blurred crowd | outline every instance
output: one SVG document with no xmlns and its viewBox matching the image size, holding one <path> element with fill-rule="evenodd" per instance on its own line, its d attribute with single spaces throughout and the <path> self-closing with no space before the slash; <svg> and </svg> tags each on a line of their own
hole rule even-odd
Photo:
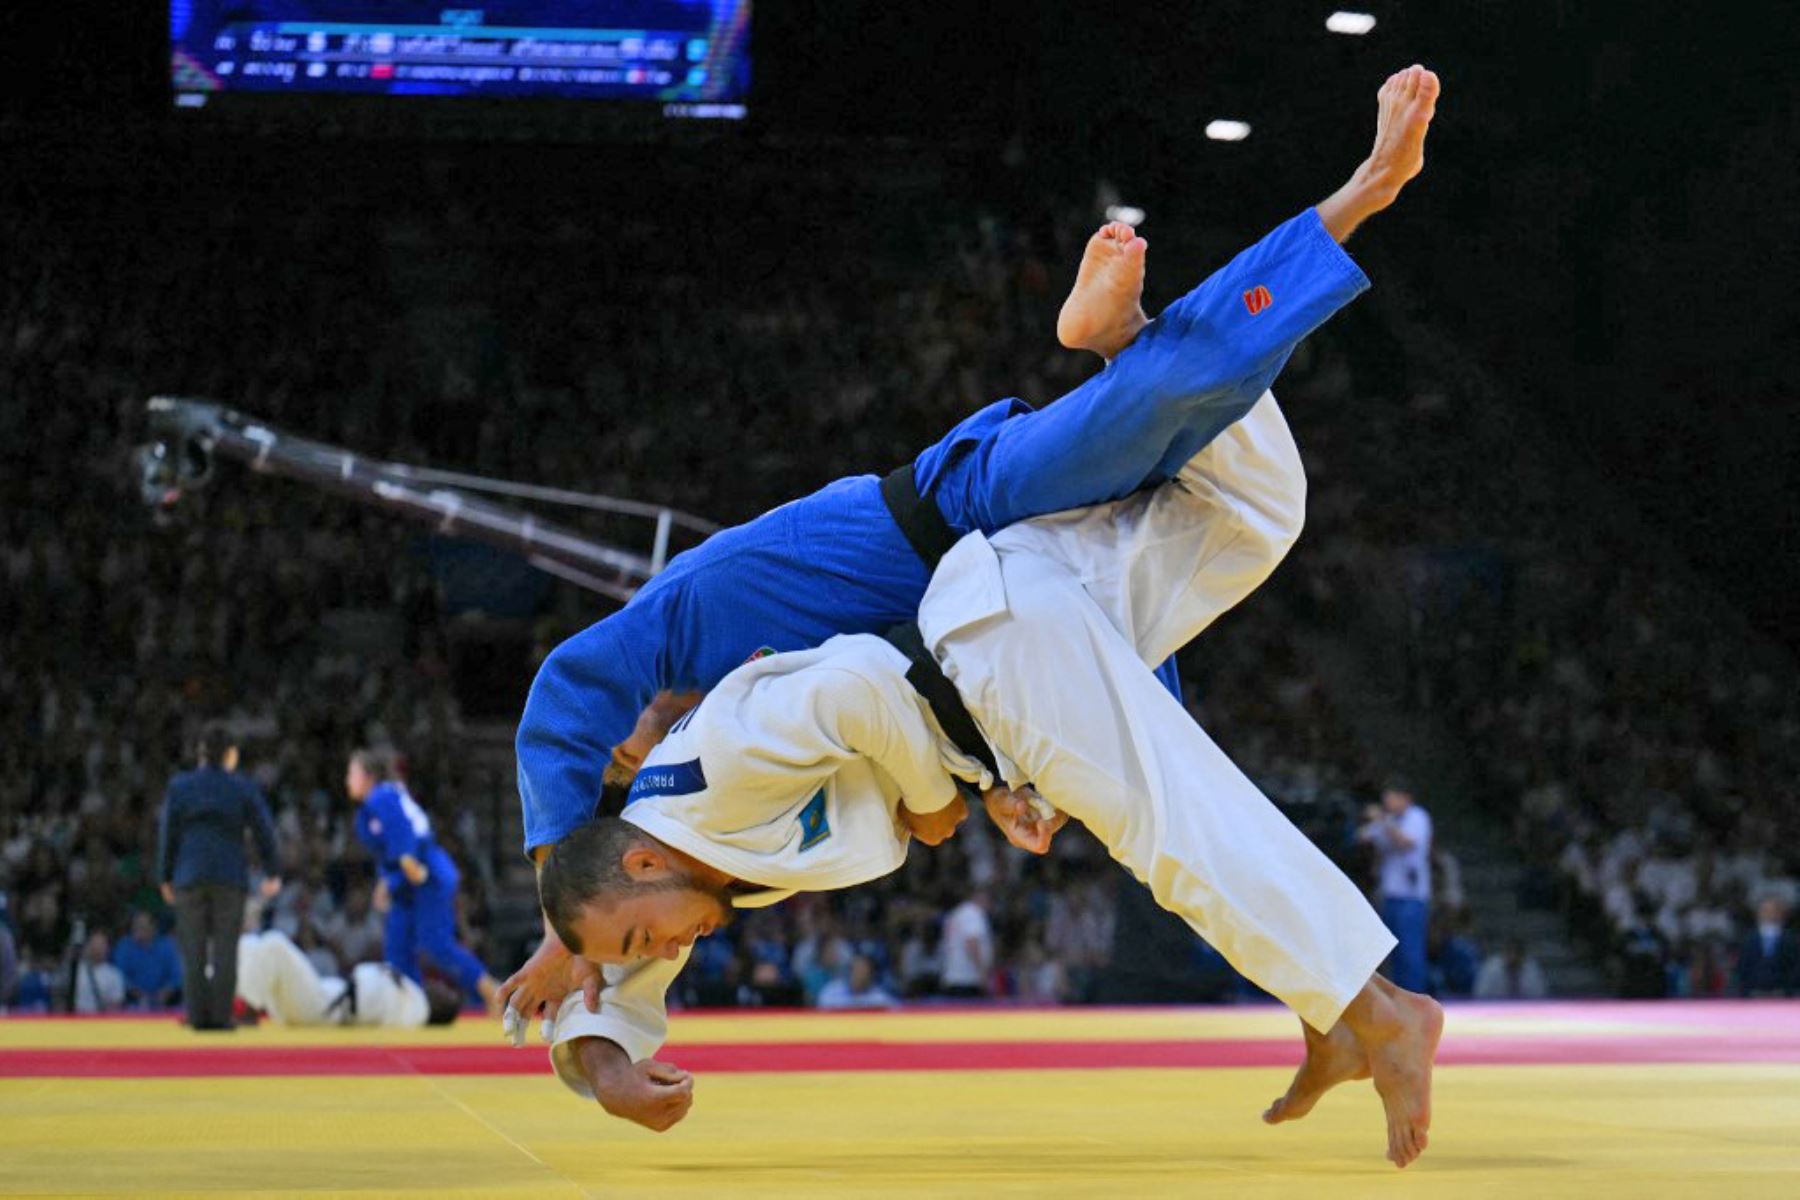
<svg viewBox="0 0 1800 1200">
<path fill-rule="evenodd" d="M 472 750 L 454 644 L 483 597 L 451 603 L 433 540 L 389 518 L 290 484 L 233 477 L 160 516 L 139 505 L 127 465 L 146 397 L 160 391 L 216 398 L 296 432 L 398 459 L 660 502 L 729 523 L 846 473 L 889 469 L 978 405 L 1008 393 L 1047 403 L 1098 365 L 1054 346 L 1053 317 L 1090 224 L 1085 205 L 1042 201 L 1008 223 L 955 208 L 929 179 L 851 196 L 865 223 L 812 223 L 808 196 L 771 192 L 767 181 L 692 183 L 667 213 L 557 183 L 552 166 L 483 190 L 441 165 L 326 190 L 275 158 L 226 179 L 178 160 L 73 187 L 55 207 L 19 179 L 0 188 L 0 258 L 0 729 L 0 983 L 0 1006 L 99 1009 L 170 1002 L 165 911 L 152 872 L 156 804 L 199 718 L 231 728 L 277 817 L 283 890 L 263 914 L 330 974 L 379 956 L 379 927 L 341 784 L 345 754 L 363 742 L 406 746 L 418 795 L 464 872 L 464 939 L 503 976 L 521 947 L 483 939 L 516 842 L 508 766 Z M 1608 914 L 1592 928 L 1611 954 L 1654 936 L 1670 989 L 1722 990 L 1763 893 L 1792 905 L 1792 827 L 1779 808 L 1799 757 L 1797 701 L 1691 583 L 1584 558 L 1548 466 L 1500 484 L 1470 466 L 1491 444 L 1396 472 L 1417 432 L 1464 419 L 1488 385 L 1449 348 L 1432 347 L 1442 378 L 1408 376 L 1391 345 L 1327 332 L 1294 359 L 1290 412 L 1314 478 L 1309 535 L 1274 581 L 1185 658 L 1190 705 L 1218 742 L 1332 856 L 1362 880 L 1372 866 L 1354 831 L 1387 768 L 1360 745 L 1291 630 L 1333 631 L 1343 604 L 1399 561 L 1413 695 L 1454 725 L 1518 816 L 1520 844 L 1567 884 L 1572 911 Z M 917 996 L 998 996 L 1045 1003 L 1090 1000 L 1113 955 L 1120 872 L 1092 839 L 1071 830 L 1045 860 L 1015 852 L 978 820 L 883 884 L 763 910 L 700 946 L 680 985 L 683 1003 L 879 1005 Z M 1435 977 L 1444 992 L 1473 992 L 1484 963 L 1522 977 L 1520 954 L 1473 942 L 1454 855 L 1435 850 Z M 595 599 L 562 587 L 531 611 L 511 677 L 602 610 Z M 1217 263 L 1245 230 L 1190 229 L 1173 261 Z M 1192 281 L 1153 278 L 1153 306 Z"/>
<path fill-rule="evenodd" d="M 1405 406 L 1366 406 L 1339 437 L 1358 481 L 1344 517 L 1359 530 L 1339 539 L 1361 586 L 1391 603 L 1390 624 L 1403 631 L 1404 689 L 1413 712 L 1441 727 L 1466 755 L 1488 811 L 1508 826 L 1528 867 L 1520 902 L 1560 908 L 1622 995 L 1800 994 L 1800 953 L 1790 926 L 1800 869 L 1792 780 L 1800 776 L 1800 704 L 1790 655 L 1748 626 L 1725 598 L 1575 457 L 1579 451 L 1540 426 L 1460 349 L 1407 316 L 1403 288 L 1381 315 L 1414 355 Z"/>
</svg>

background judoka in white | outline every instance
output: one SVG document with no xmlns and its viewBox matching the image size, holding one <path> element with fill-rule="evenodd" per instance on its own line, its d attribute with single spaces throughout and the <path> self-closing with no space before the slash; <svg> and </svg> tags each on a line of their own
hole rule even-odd
<svg viewBox="0 0 1800 1200">
<path fill-rule="evenodd" d="M 1358 889 L 1257 790 L 1157 681 L 1152 668 L 1264 582 L 1291 546 L 1304 522 L 1305 481 L 1299 455 L 1273 395 L 1265 393 L 1248 415 L 1196 455 L 1170 483 L 1116 502 L 1020 523 L 990 537 L 970 534 L 943 558 L 919 611 L 923 637 L 990 743 L 1006 783 L 1033 783 L 1046 799 L 1088 826 L 1116 858 L 1241 971 L 1319 1030 L 1329 1029 L 1395 944 Z M 895 808 L 935 812 L 956 796 L 952 775 L 985 788 L 996 781 L 948 740 L 906 676 L 907 658 L 879 637 L 850 634 L 812 650 L 765 657 L 733 671 L 647 760 L 646 767 L 700 760 L 704 790 L 636 799 L 623 819 L 695 858 L 769 891 L 736 898 L 738 908 L 773 903 L 797 891 L 845 887 L 887 874 L 902 865 L 908 838 Z M 606 968 L 600 1013 L 589 1013 L 576 992 L 563 1002 L 554 1028 L 553 1065 L 570 1088 L 588 1096 L 569 1043 L 593 1035 L 615 1041 L 635 1062 L 653 1055 L 667 1034 L 664 994 L 688 956 Z M 799 814 L 823 790 L 828 837 L 804 836 Z"/>
<path fill-rule="evenodd" d="M 430 1011 L 428 997 L 420 986 L 382 964 L 364 963 L 353 968 L 356 1004 L 340 1003 L 350 985 L 343 977 L 323 976 L 287 936 L 277 931 L 241 935 L 238 950 L 238 994 L 249 1006 L 263 1011 L 279 1023 L 299 1026 L 337 1024 L 397 1027 L 421 1027 L 427 1024 Z"/>
</svg>

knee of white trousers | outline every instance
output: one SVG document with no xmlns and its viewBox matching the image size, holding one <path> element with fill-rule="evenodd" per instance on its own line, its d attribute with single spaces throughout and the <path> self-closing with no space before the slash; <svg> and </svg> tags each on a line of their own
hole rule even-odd
<svg viewBox="0 0 1800 1200">
<path fill-rule="evenodd" d="M 1272 553 L 1271 570 L 1299 537 L 1305 522 L 1307 479 L 1298 447 L 1272 392 L 1265 391 L 1250 412 L 1187 462 L 1178 473 L 1178 480 L 1189 489 L 1217 492 Z"/>
</svg>

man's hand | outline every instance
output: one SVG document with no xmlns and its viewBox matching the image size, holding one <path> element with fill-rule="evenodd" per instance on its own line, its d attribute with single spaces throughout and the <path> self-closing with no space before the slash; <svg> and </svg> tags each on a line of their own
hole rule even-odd
<svg viewBox="0 0 1800 1200">
<path fill-rule="evenodd" d="M 655 1132 L 665 1132 L 687 1115 L 693 1101 L 693 1076 L 680 1068 L 653 1060 L 632 1063 L 619 1045 L 601 1038 L 584 1038 L 575 1043 L 576 1060 L 603 1109 L 612 1116 L 627 1119 Z"/>
<path fill-rule="evenodd" d="M 581 989 L 587 1009 L 597 1014 L 603 979 L 597 966 L 583 957 L 571 954 L 551 932 L 547 932 L 544 941 L 527 962 L 501 985 L 496 995 L 499 1005 L 513 1009 L 523 1019 L 554 1017 L 568 993 Z"/>
<path fill-rule="evenodd" d="M 989 817 L 1013 845 L 1037 855 L 1047 854 L 1055 835 L 1069 820 L 1068 814 L 1055 809 L 1053 818 L 1045 819 L 1036 806 L 1044 803 L 1029 786 L 1014 790 L 1001 785 L 983 792 L 983 802 Z"/>
<path fill-rule="evenodd" d="M 160 885 L 160 892 L 165 902 L 172 906 L 176 903 L 175 890 L 172 884 L 166 882 Z"/>
<path fill-rule="evenodd" d="M 278 876 L 265 876 L 260 885 L 260 891 L 263 899 L 272 899 L 279 894 L 283 886 L 282 879 Z"/>
<path fill-rule="evenodd" d="M 375 912 L 385 914 L 391 909 L 391 894 L 385 878 L 378 878 L 371 896 L 371 907 Z"/>
<path fill-rule="evenodd" d="M 640 769 L 644 759 L 666 735 L 674 723 L 700 702 L 701 693 L 694 691 L 680 693 L 665 691 L 658 694 L 649 706 L 641 712 L 632 733 L 613 750 L 613 764 L 620 770 L 633 773 Z"/>
<path fill-rule="evenodd" d="M 901 804 L 899 814 L 914 838 L 929 846 L 939 845 L 953 836 L 956 829 L 968 816 L 967 806 L 960 793 L 950 804 L 935 812 L 922 814 L 914 812 Z"/>
</svg>

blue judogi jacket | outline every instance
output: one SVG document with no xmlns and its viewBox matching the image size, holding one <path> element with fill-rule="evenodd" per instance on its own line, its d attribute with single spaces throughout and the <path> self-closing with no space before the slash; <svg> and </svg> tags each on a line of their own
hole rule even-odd
<svg viewBox="0 0 1800 1200">
<path fill-rule="evenodd" d="M 429 818 L 401 784 L 386 780 L 376 786 L 356 811 L 354 826 L 356 837 L 376 861 L 391 894 L 396 898 L 406 898 L 414 888 L 400 867 L 400 858 L 410 855 L 426 867 L 429 873 L 425 887 L 447 887 L 453 892 L 459 877 L 454 862 L 436 841 Z"/>
<path fill-rule="evenodd" d="M 931 575 L 884 506 L 877 476 L 845 478 L 712 538 L 676 558 L 622 609 L 567 640 L 546 658 L 532 686 L 515 740 L 526 849 L 557 842 L 593 816 L 613 747 L 629 735 L 640 712 L 663 690 L 707 690 L 759 651 L 807 650 L 841 633 L 877 633 L 914 618 Z M 1274 230 L 1168 309 L 1104 370 L 1039 414 L 1017 399 L 1000 400 L 974 413 L 914 461 L 917 493 L 932 498 L 954 532 L 992 532 L 1015 520 L 1118 498 L 1171 475 L 1266 391 L 1299 341 L 1370 284 L 1310 209 Z M 1173 660 L 1157 673 L 1179 695 Z"/>
</svg>

